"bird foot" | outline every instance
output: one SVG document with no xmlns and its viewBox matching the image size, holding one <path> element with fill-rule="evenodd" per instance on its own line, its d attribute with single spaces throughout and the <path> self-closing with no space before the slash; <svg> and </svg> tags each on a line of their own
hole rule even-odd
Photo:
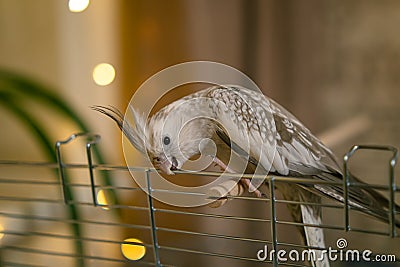
<svg viewBox="0 0 400 267">
<path fill-rule="evenodd" d="M 240 182 L 244 187 L 248 189 L 248 191 L 253 193 L 259 198 L 266 197 L 266 195 L 256 188 L 255 188 L 253 184 L 251 184 L 250 179 L 242 178 L 241 177 Z M 230 173 L 235 173 L 235 171 L 233 170 L 218 158 L 217 157 L 213 157 L 213 162 L 218 166 L 224 171 L 226 171 Z"/>
<path fill-rule="evenodd" d="M 254 193 L 256 197 L 260 198 L 265 197 L 266 197 L 266 194 L 263 193 L 252 185 L 250 181 L 250 179 L 244 178 L 243 177 L 240 181 L 248 190 L 250 192 Z"/>
</svg>

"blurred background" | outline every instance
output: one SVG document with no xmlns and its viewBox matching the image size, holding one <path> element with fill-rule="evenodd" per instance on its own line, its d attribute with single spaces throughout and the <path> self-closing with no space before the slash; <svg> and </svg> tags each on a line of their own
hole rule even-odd
<svg viewBox="0 0 400 267">
<path fill-rule="evenodd" d="M 102 0 L 95 1 L 0 0 L 0 83 L 3 100 L 0 104 L 0 159 L 20 161 L 49 161 L 35 134 L 7 103 L 14 103 L 36 119 L 46 130 L 50 144 L 82 130 L 70 117 L 57 114 L 50 105 L 41 104 L 27 93 L 10 101 L 8 97 L 14 93 L 7 86 L 11 74 L 30 81 L 54 95 L 75 112 L 90 131 L 101 135 L 100 149 L 106 164 L 124 165 L 120 131 L 112 122 L 90 109 L 91 105 L 112 105 L 124 111 L 133 93 L 144 81 L 160 70 L 179 63 L 196 60 L 214 61 L 229 65 L 247 74 L 264 93 L 286 107 L 329 146 L 340 159 L 353 144 L 375 144 L 399 146 L 400 118 L 400 36 L 397 29 L 400 24 L 400 1 L 351 0 L 347 1 L 321 0 L 298 1 L 288 0 L 247 1 L 243 0 L 210 1 Z M 34 235 L 46 231 L 68 235 L 70 227 L 49 221 L 34 222 L 19 218 L 15 214 L 69 218 L 59 202 L 34 204 L 19 197 L 62 199 L 60 186 L 36 185 L 43 180 L 56 182 L 58 178 L 52 170 L 8 165 L 0 169 L 1 178 L 11 181 L 0 183 L 1 224 L 6 234 L 1 240 L 3 247 L 2 260 L 10 266 L 32 263 L 25 266 L 75 265 L 73 240 L 45 239 Z M 87 237 L 114 240 L 136 237 L 151 244 L 149 235 L 128 227 L 108 227 L 111 223 L 148 224 L 148 211 L 122 210 L 119 214 L 86 205 L 81 212 L 86 220 L 106 221 L 108 225 L 95 225 L 79 222 Z M 241 234 L 255 238 L 268 238 L 269 226 L 260 227 L 262 234 L 251 225 L 243 223 L 226 227 L 224 220 L 215 220 L 212 226 L 206 219 L 187 218 L 181 220 L 165 215 L 159 219 L 160 224 L 183 228 L 193 224 L 199 231 L 230 235 Z M 380 185 L 387 182 L 389 153 L 366 152 L 355 158 L 351 165 L 353 171 L 366 182 Z M 346 236 L 352 248 L 370 249 L 376 253 L 389 252 L 400 255 L 398 240 L 379 235 L 345 234 L 340 231 L 326 232 L 327 245 L 334 246 L 337 238 Z M 210 252 L 238 255 L 247 251 L 246 257 L 254 257 L 261 244 L 230 246 L 223 240 L 210 244 L 193 235 L 190 239 L 169 232 L 160 237 L 181 247 L 195 250 L 208 244 Z M 100 242 L 87 242 L 84 253 L 93 257 L 84 261 L 87 266 L 141 266 L 139 261 L 129 261 L 122 254 L 118 244 L 112 243 L 102 246 Z M 236 266 L 256 266 L 261 264 L 210 257 L 202 258 L 176 251 L 170 251 L 160 256 L 169 264 L 183 266 L 205 266 L 213 264 Z M 263 206 L 249 210 L 247 203 L 236 206 L 232 202 L 218 210 L 200 208 L 201 212 L 231 214 L 235 212 L 247 217 L 268 217 L 268 210 Z M 84 146 L 79 144 L 65 150 L 65 162 L 86 163 Z M 134 187 L 133 179 L 126 173 L 112 173 L 113 184 L 120 187 Z M 146 197 L 120 191 L 119 200 L 127 205 L 134 203 L 146 205 Z M 385 227 L 363 216 L 355 216 L 353 222 L 364 227 Z M 72 182 L 88 184 L 87 170 L 71 172 Z M 290 232 L 282 231 L 282 240 L 296 243 L 301 242 L 293 226 Z M 49 256 L 31 249 L 43 247 L 72 255 Z M 340 212 L 324 212 L 324 221 L 341 223 Z M 90 192 L 84 187 L 76 191 L 78 201 L 90 202 Z M 18 179 L 30 180 L 30 186 L 15 184 Z M 117 258 L 122 262 L 104 261 L 95 257 Z M 278 215 L 290 220 L 284 207 Z M 7 225 L 13 226 L 14 235 L 7 235 Z M 143 259 L 151 261 L 152 256 L 150 251 Z M 14 249 L 28 246 L 32 251 Z M 32 180 L 37 188 L 32 190 Z"/>
</svg>

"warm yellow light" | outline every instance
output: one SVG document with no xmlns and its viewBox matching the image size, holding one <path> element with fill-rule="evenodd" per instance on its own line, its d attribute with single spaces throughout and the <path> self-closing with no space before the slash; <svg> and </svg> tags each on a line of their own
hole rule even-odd
<svg viewBox="0 0 400 267">
<path fill-rule="evenodd" d="M 127 259 L 132 260 L 138 260 L 142 258 L 145 255 L 146 251 L 146 247 L 141 245 L 131 244 L 127 244 L 125 243 L 121 245 L 121 250 L 123 254 Z M 144 243 L 140 240 L 135 238 L 127 238 L 129 239 L 125 239 L 124 242 L 134 242 L 142 244 Z"/>
<path fill-rule="evenodd" d="M 2 231 L 4 231 L 4 227 L 0 224 L 0 238 L 1 240 L 4 236 L 4 232 Z"/>
<path fill-rule="evenodd" d="M 89 0 L 69 0 L 69 10 L 72 12 L 81 12 L 85 10 L 88 6 L 89 4 Z"/>
<path fill-rule="evenodd" d="M 115 71 L 114 67 L 110 64 L 106 63 L 101 63 L 96 66 L 93 71 L 93 78 L 96 84 L 103 86 L 110 84 L 114 80 L 115 76 Z"/>
<path fill-rule="evenodd" d="M 109 210 L 109 207 L 106 206 L 109 205 L 109 200 L 110 198 L 107 192 L 103 190 L 99 190 L 97 194 L 97 203 L 102 206 L 100 207 L 105 210 Z"/>
</svg>

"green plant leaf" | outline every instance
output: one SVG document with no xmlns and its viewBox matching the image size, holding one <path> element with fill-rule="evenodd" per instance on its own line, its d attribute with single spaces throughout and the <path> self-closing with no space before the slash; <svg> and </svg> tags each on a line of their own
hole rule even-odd
<svg viewBox="0 0 400 267">
<path fill-rule="evenodd" d="M 56 112 L 75 123 L 81 132 L 90 132 L 89 128 L 77 114 L 56 94 L 46 87 L 33 80 L 6 70 L 0 69 L 0 103 L 30 128 L 32 133 L 35 136 L 49 160 L 53 162 L 57 162 L 56 156 L 52 142 L 43 125 L 31 115 L 25 104 L 34 101 L 35 103 L 39 102 L 43 103 L 43 107 L 49 109 L 49 112 Z M 79 224 L 72 224 L 72 225 L 72 230 L 76 240 L 75 247 L 77 255 L 83 255 L 83 243 L 79 241 L 82 233 Z M 105 164 L 104 159 L 97 146 L 93 146 L 92 153 L 99 164 Z M 107 186 L 112 186 L 111 178 L 108 172 L 99 172 L 103 184 Z M 72 205 L 68 205 L 70 219 L 79 220 L 79 213 L 76 207 Z M 110 195 L 112 203 L 118 205 L 119 201 L 114 190 L 110 190 Z M 72 191 L 68 188 L 66 198 L 73 200 L 74 196 Z M 77 266 L 83 266 L 84 263 L 83 258 L 78 257 Z M 121 215 L 119 209 L 112 210 L 119 216 Z"/>
<path fill-rule="evenodd" d="M 79 131 L 84 132 L 90 132 L 90 130 L 78 115 L 58 96 L 49 90 L 44 89 L 45 87 L 25 77 L 6 71 L 0 69 L 0 90 L 6 90 L 14 94 L 22 94 L 31 100 L 35 99 L 42 102 L 65 116 L 71 120 L 79 127 Z M 104 164 L 105 162 L 101 153 L 97 146 L 93 146 L 93 150 L 94 156 L 99 164 Z M 112 185 L 111 177 L 108 172 L 101 172 L 103 183 L 108 186 Z M 110 194 L 113 203 L 118 204 L 119 202 L 114 190 L 110 190 Z M 1 86 L 1 83 L 6 83 L 6 86 Z"/>
<path fill-rule="evenodd" d="M 50 137 L 46 133 L 46 132 L 39 122 L 35 120 L 34 116 L 31 116 L 29 112 L 20 107 L 12 96 L 4 92 L 0 92 L 0 103 L 19 119 L 27 126 L 30 128 L 36 139 L 42 147 L 47 156 L 52 162 L 56 162 L 57 160 L 56 154 L 53 148 L 53 145 L 50 141 Z M 83 245 L 80 239 L 82 232 L 79 224 L 73 223 L 72 228 L 73 234 L 75 238 L 75 247 L 77 255 L 84 255 Z M 78 211 L 74 205 L 67 205 L 69 215 L 72 220 L 78 221 L 80 216 Z M 66 192 L 68 199 L 74 199 L 74 195 L 72 191 L 67 187 Z M 84 266 L 83 258 L 77 257 L 77 266 Z M 68 175 L 65 180 L 69 181 Z M 55 174 L 58 175 L 56 168 Z"/>
</svg>

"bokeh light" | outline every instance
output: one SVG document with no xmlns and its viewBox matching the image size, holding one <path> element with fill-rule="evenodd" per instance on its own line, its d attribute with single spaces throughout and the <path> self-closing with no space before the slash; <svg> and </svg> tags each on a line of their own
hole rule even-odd
<svg viewBox="0 0 400 267">
<path fill-rule="evenodd" d="M 111 64 L 107 63 L 101 63 L 97 65 L 96 66 L 93 71 L 93 80 L 94 80 L 96 84 L 103 86 L 108 85 L 113 82 L 113 81 L 115 77 L 115 70 L 113 66 Z"/>
<path fill-rule="evenodd" d="M 141 245 L 131 244 L 127 244 L 125 243 L 121 245 L 121 249 L 123 256 L 130 260 L 138 260 L 142 258 L 145 255 L 146 251 L 146 247 Z M 128 238 L 123 241 L 125 242 L 134 242 L 142 244 L 144 243 L 140 240 L 135 238 Z"/>
<path fill-rule="evenodd" d="M 90 1 L 88 0 L 69 0 L 69 10 L 72 12 L 81 12 L 85 10 L 88 6 Z"/>
<path fill-rule="evenodd" d="M 4 236 L 4 232 L 3 234 L 4 228 L 0 223 L 0 241 Z"/>
<path fill-rule="evenodd" d="M 100 207 L 105 210 L 109 210 L 109 207 L 106 206 L 109 205 L 109 199 L 110 199 L 109 195 L 106 191 L 102 190 L 99 190 L 97 194 L 97 203 L 102 206 Z"/>
</svg>

